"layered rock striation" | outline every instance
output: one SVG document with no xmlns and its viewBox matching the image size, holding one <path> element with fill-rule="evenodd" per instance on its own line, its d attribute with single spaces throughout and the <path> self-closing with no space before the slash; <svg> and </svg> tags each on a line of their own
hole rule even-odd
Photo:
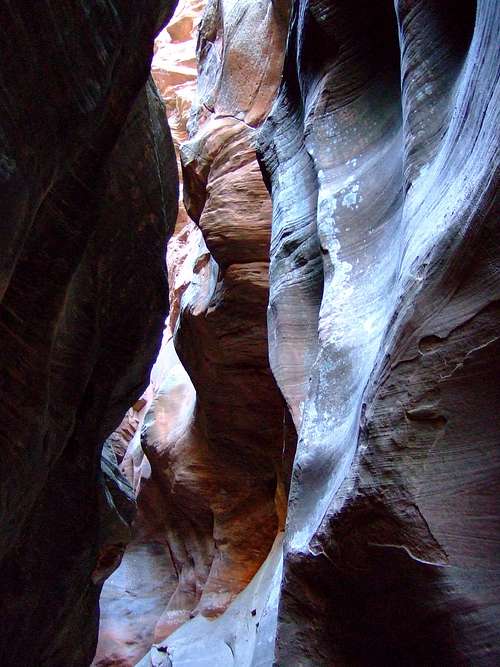
<svg viewBox="0 0 500 667">
<path fill-rule="evenodd" d="M 0 269 L 2 476 L 0 483 L 1 610 L 0 664 L 57 667 L 89 665 L 95 652 L 100 590 L 133 536 L 122 563 L 104 587 L 97 666 L 230 666 L 497 665 L 500 659 L 497 613 L 500 586 L 499 515 L 499 245 L 497 218 L 499 71 L 497 43 L 500 7 L 490 0 L 440 1 L 208 0 L 198 29 L 203 0 L 186 0 L 157 41 L 153 70 L 163 101 L 148 78 L 154 39 L 172 13 L 174 2 L 106 2 L 1 5 L 0 194 L 4 223 Z M 181 156 L 184 207 L 177 216 L 177 166 L 165 116 L 165 106 Z M 165 245 L 173 226 L 166 281 Z"/>
<path fill-rule="evenodd" d="M 286 476 L 283 469 L 284 405 L 269 368 L 267 349 L 268 254 L 271 219 L 270 200 L 262 180 L 253 145 L 255 130 L 264 120 L 277 88 L 281 66 L 280 58 L 285 34 L 282 18 L 268 3 L 237 3 L 231 6 L 209 1 L 200 24 L 197 49 L 199 68 L 197 101 L 190 111 L 189 140 L 181 145 L 185 207 L 190 218 L 196 222 L 202 234 L 190 284 L 179 298 L 179 317 L 174 330 L 175 349 L 196 390 L 196 401 L 192 400 L 189 435 L 174 444 L 170 428 L 168 448 L 166 435 L 145 444 L 149 460 L 163 450 L 163 473 L 178 496 L 177 503 L 190 521 L 198 523 L 197 533 L 202 536 L 204 574 L 194 570 L 196 607 L 190 614 L 214 617 L 224 611 L 235 596 L 247 585 L 268 554 L 279 530 L 283 527 Z M 249 52 L 250 39 L 245 26 L 251 23 L 259 32 L 260 51 L 242 67 L 237 55 Z M 194 555 L 186 543 L 188 573 Z M 179 596 L 186 594 L 181 576 Z"/>
<path fill-rule="evenodd" d="M 0 195 L 2 216 L 2 250 L 0 254 L 1 402 L 2 477 L 0 485 L 1 538 L 0 542 L 2 631 L 0 641 L 0 663 L 7 665 L 85 666 L 91 662 L 97 638 L 98 598 L 102 582 L 119 561 L 128 538 L 135 505 L 131 488 L 119 474 L 112 448 L 105 446 L 101 463 L 101 445 L 121 419 L 126 408 L 140 396 L 160 338 L 168 303 L 163 250 L 176 218 L 177 178 L 172 144 L 161 102 L 148 78 L 154 37 L 171 13 L 174 3 L 150 1 L 138 9 L 127 2 L 75 3 L 2 3 L 0 10 L 2 64 L 0 102 Z"/>
<path fill-rule="evenodd" d="M 215 619 L 249 583 L 266 558 L 284 524 L 289 467 L 290 453 L 293 449 L 293 427 L 285 426 L 286 409 L 269 367 L 267 339 L 268 265 L 272 206 L 255 156 L 254 134 L 267 115 L 279 83 L 286 31 L 283 16 L 268 3 L 240 3 L 230 7 L 209 1 L 201 21 L 197 41 L 199 72 L 196 95 L 193 90 L 190 51 L 199 3 L 183 3 L 157 44 L 153 68 L 176 139 L 181 145 L 185 212 L 180 211 L 176 232 L 167 249 L 171 308 L 161 352 L 151 375 L 152 403 L 121 464 L 136 493 L 139 509 L 134 544 L 124 559 L 140 544 L 157 544 L 159 560 L 176 582 L 175 591 L 164 584 L 169 600 L 152 628 L 150 619 L 132 629 L 116 618 L 117 594 L 112 585 L 120 586 L 120 570 L 110 580 L 103 603 L 108 619 L 103 623 L 96 665 L 132 663 L 131 659 L 147 642 L 159 644 L 190 619 Z M 249 51 L 249 36 L 244 18 L 259 27 L 261 46 L 250 69 L 242 70 L 235 54 Z M 147 594 L 146 585 L 134 600 L 128 598 L 130 611 L 139 613 Z M 117 433 L 115 439 L 118 445 L 123 438 Z M 154 659 L 155 648 L 145 663 Z"/>
<path fill-rule="evenodd" d="M 260 135 L 261 159 L 273 200 L 269 311 L 270 353 L 273 371 L 291 408 L 299 435 L 290 495 L 277 639 L 278 665 L 469 664 L 494 665 L 499 659 L 500 643 L 496 615 L 500 575 L 498 519 L 499 462 L 498 383 L 498 224 L 494 203 L 498 162 L 498 55 L 493 47 L 500 17 L 494 2 L 465 2 L 458 7 L 446 2 L 328 3 L 303 0 L 294 3 L 283 82 L 277 101 Z"/>
<path fill-rule="evenodd" d="M 353 3 L 298 0 L 292 6 L 282 83 L 271 114 L 258 134 L 259 161 L 273 201 L 268 328 L 271 366 L 299 434 L 291 484 L 282 560 L 279 539 L 255 578 L 215 621 L 197 615 L 152 651 L 153 665 L 293 665 L 464 664 L 494 665 L 498 662 L 500 641 L 496 619 L 499 574 L 498 476 L 498 267 L 499 250 L 495 196 L 498 176 L 498 55 L 494 47 L 500 16 L 494 3 L 369 2 Z M 210 197 L 217 198 L 217 183 L 208 188 L 204 163 L 191 160 L 191 144 L 183 149 L 188 207 L 204 232 L 208 246 L 224 260 L 224 216 L 211 226 Z M 213 38 L 207 46 L 207 58 L 232 55 Z M 248 35 L 256 28 L 246 16 L 238 26 Z M 217 129 L 204 140 L 218 151 Z"/>
</svg>

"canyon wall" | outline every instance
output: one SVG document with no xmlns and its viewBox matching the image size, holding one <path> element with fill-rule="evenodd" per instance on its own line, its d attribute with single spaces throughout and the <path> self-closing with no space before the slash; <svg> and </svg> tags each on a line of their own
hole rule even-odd
<svg viewBox="0 0 500 667">
<path fill-rule="evenodd" d="M 127 412 L 118 428 L 109 437 L 108 442 L 118 460 L 121 472 L 129 482 L 138 505 L 132 537 L 119 567 L 104 584 L 100 599 L 99 641 L 92 666 L 99 667 L 135 665 L 149 650 L 153 642 L 162 638 L 165 626 L 164 615 L 172 615 L 169 604 L 179 584 L 179 575 L 170 545 L 173 538 L 167 526 L 175 523 L 170 506 L 170 493 L 159 485 L 143 447 L 146 424 L 154 428 L 173 429 L 173 438 L 178 434 L 177 422 L 182 424 L 184 413 L 182 394 L 195 394 L 194 389 L 173 348 L 172 333 L 179 311 L 179 295 L 188 286 L 192 273 L 192 259 L 197 257 L 199 243 L 202 239 L 200 231 L 188 218 L 182 203 L 182 180 L 179 189 L 180 200 L 174 234 L 168 244 L 167 262 L 170 309 L 160 351 L 150 378 L 150 383 L 143 396 Z M 196 96 L 196 46 L 198 26 L 205 0 L 180 0 L 170 22 L 155 39 L 151 73 L 162 99 L 178 157 L 179 144 L 187 138 L 187 125 L 191 106 Z M 177 618 L 180 623 L 190 611 L 189 599 L 185 610 L 178 610 Z M 180 175 L 180 162 L 177 158 L 177 167 Z"/>
<path fill-rule="evenodd" d="M 500 658 L 498 618 L 500 450 L 499 446 L 499 262 L 498 212 L 494 207 L 498 161 L 498 54 L 494 45 L 500 21 L 498 4 L 485 1 L 461 3 L 408 1 L 347 3 L 300 0 L 294 4 L 283 82 L 276 104 L 260 136 L 261 159 L 273 197 L 269 321 L 271 366 L 296 419 L 299 435 L 289 502 L 277 637 L 277 663 L 281 665 L 494 665 Z M 290 354 L 288 342 L 302 332 L 301 344 Z"/>
<path fill-rule="evenodd" d="M 499 449 L 498 263 L 500 251 L 495 200 L 498 158 L 498 55 L 494 46 L 500 20 L 496 3 L 401 2 L 357 3 L 296 0 L 292 6 L 282 83 L 272 111 L 258 135 L 259 161 L 273 202 L 268 325 L 270 363 L 299 434 L 291 484 L 282 559 L 279 539 L 253 580 L 215 621 L 197 615 L 153 648 L 141 665 L 325 665 L 496 665 L 500 657 L 500 640 L 496 615 L 499 579 Z M 207 193 L 205 164 L 197 159 L 197 145 L 191 142 L 183 149 L 187 207 L 204 232 L 206 241 L 223 266 L 225 248 L 232 247 L 222 214 L 211 227 L 210 203 L 218 196 L 217 182 Z M 201 53 L 199 89 L 204 90 L 204 73 L 219 53 L 234 64 L 244 59 L 237 44 L 212 40 Z M 247 12 L 237 26 L 250 39 L 245 56 L 251 64 L 256 45 L 272 43 L 257 37 L 257 24 Z M 218 127 L 211 124 L 197 138 L 219 150 Z M 200 373 L 204 355 L 199 349 L 196 364 L 185 358 L 190 375 Z M 226 94 L 227 124 L 232 125 L 231 94 Z M 234 12 L 246 3 L 228 3 Z M 232 70 L 230 81 L 238 81 L 238 71 Z"/>
<path fill-rule="evenodd" d="M 126 448 L 121 467 L 135 491 L 139 508 L 134 537 L 120 568 L 107 583 L 101 599 L 102 619 L 95 666 L 132 664 L 154 643 L 160 643 L 191 618 L 215 619 L 248 584 L 266 558 L 278 534 L 283 531 L 294 434 L 285 406 L 269 367 L 266 321 L 271 223 L 271 201 L 263 181 L 254 148 L 255 133 L 269 111 L 279 85 L 287 23 L 269 2 L 225 4 L 209 1 L 201 19 L 201 2 L 181 2 L 170 24 L 157 39 L 153 70 L 182 159 L 183 203 L 167 254 L 171 308 L 160 354 L 151 375 L 151 396 L 142 425 L 138 413 L 128 416 L 121 431 L 113 435 L 114 448 L 123 452 L 124 435 L 136 432 Z M 250 23 L 259 31 L 259 47 L 243 69 L 241 59 L 248 53 L 255 36 L 247 34 Z M 154 583 L 141 576 L 154 559 Z M 193 68 L 195 42 L 199 63 L 198 79 Z M 157 605 L 167 597 L 161 614 Z"/>
<path fill-rule="evenodd" d="M 0 284 L 2 416 L 0 664 L 55 667 L 90 665 L 95 653 L 101 588 L 101 620 L 95 667 L 186 667 L 207 666 L 496 665 L 500 662 L 498 615 L 500 576 L 499 334 L 500 250 L 497 216 L 500 5 L 488 0 L 380 0 L 207 0 L 184 0 L 165 31 L 176 2 L 146 0 L 138 10 L 122 0 L 72 3 L 1 3 L 0 198 L 3 221 Z M 177 216 L 178 172 L 182 172 L 182 205 Z M 152 71 L 161 96 L 148 76 L 157 35 Z M 180 158 L 177 165 L 166 114 Z"/>
<path fill-rule="evenodd" d="M 256 130 L 269 110 L 278 86 L 285 35 L 281 18 L 268 2 L 223 3 L 208 1 L 200 26 L 197 49 L 199 63 L 196 105 L 192 107 L 188 141 L 181 146 L 185 210 L 201 231 L 206 249 L 195 263 L 194 274 L 204 271 L 181 296 L 179 317 L 174 334 L 175 349 L 195 388 L 197 397 L 194 428 L 203 434 L 204 444 L 192 452 L 202 474 L 193 477 L 189 496 L 199 495 L 211 515 L 210 535 L 214 550 L 210 568 L 196 612 L 211 617 L 219 615 L 246 585 L 264 561 L 284 521 L 286 491 L 283 467 L 284 403 L 270 371 L 267 350 L 268 257 L 271 226 L 271 203 L 260 173 L 253 143 Z M 252 58 L 241 59 L 253 44 Z M 251 36 L 245 26 L 256 26 Z M 176 476 L 182 478 L 180 466 Z"/>
<path fill-rule="evenodd" d="M 168 305 L 164 251 L 177 211 L 177 178 L 173 148 L 160 99 L 148 78 L 154 38 L 173 11 L 173 2 L 149 0 L 138 9 L 125 2 L 1 2 L 0 171 L 0 203 L 2 215 L 2 247 L 0 255 L 0 345 L 2 474 L 0 485 L 1 537 L 1 607 L 0 664 L 61 667 L 89 665 L 97 639 L 98 599 L 102 581 L 118 563 L 130 533 L 135 504 L 130 486 L 119 472 L 113 449 L 106 444 L 101 461 L 102 443 L 142 392 L 158 346 Z"/>
</svg>

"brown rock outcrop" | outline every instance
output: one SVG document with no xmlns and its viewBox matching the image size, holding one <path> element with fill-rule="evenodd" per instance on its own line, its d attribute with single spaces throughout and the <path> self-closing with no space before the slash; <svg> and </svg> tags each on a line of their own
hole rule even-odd
<svg viewBox="0 0 500 667">
<path fill-rule="evenodd" d="M 197 515 L 199 534 L 205 535 L 205 561 L 209 566 L 194 596 L 196 606 L 192 613 L 210 616 L 220 614 L 251 579 L 268 554 L 283 519 L 283 403 L 269 369 L 267 351 L 268 250 L 271 219 L 270 200 L 262 180 L 253 145 L 254 126 L 262 124 L 278 85 L 284 32 L 282 21 L 269 3 L 236 3 L 229 9 L 218 3 L 208 2 L 201 24 L 198 42 L 199 71 L 197 104 L 191 111 L 190 141 L 181 145 L 185 202 L 188 215 L 197 223 L 204 237 L 194 263 L 191 285 L 180 297 L 180 315 L 173 335 L 176 350 L 196 390 L 196 402 L 192 403 L 191 430 L 186 440 L 173 442 L 172 433 L 146 439 L 145 445 L 149 460 L 157 459 L 156 468 L 162 467 L 166 485 L 175 490 L 180 508 L 192 505 L 187 517 Z M 258 28 L 260 49 L 246 62 L 244 73 L 235 54 L 247 51 L 248 33 L 243 28 L 243 16 Z"/>
<path fill-rule="evenodd" d="M 180 0 L 175 13 L 168 25 L 159 35 L 155 41 L 155 54 L 152 65 L 152 75 L 163 99 L 176 147 L 189 136 L 187 127 L 191 108 L 196 99 L 197 73 L 196 46 L 199 23 L 207 0 Z"/>
<path fill-rule="evenodd" d="M 263 121 L 278 87 L 285 30 L 282 16 L 276 14 L 270 3 L 237 3 L 230 11 L 217 3 L 209 2 L 201 22 L 198 49 L 200 75 L 195 103 L 186 121 L 187 106 L 196 97 L 189 88 L 192 76 L 171 66 L 171 56 L 160 58 L 163 42 L 173 39 L 185 57 L 188 48 L 178 42 L 192 33 L 192 5 L 185 4 L 188 20 L 184 20 L 182 7 L 168 28 L 169 38 L 160 37 L 153 70 L 179 138 L 186 127 L 191 138 L 182 145 L 185 202 L 188 214 L 197 224 L 187 221 L 182 215 L 168 252 L 171 311 L 161 353 L 152 374 L 154 401 L 146 416 L 139 444 L 146 457 L 132 445 L 122 463 L 137 492 L 139 511 L 137 526 L 141 536 L 164 546 L 164 559 L 169 560 L 178 584 L 153 632 L 158 643 L 194 616 L 214 617 L 222 613 L 252 578 L 268 554 L 279 530 L 283 528 L 286 500 L 284 462 L 284 405 L 269 368 L 267 345 L 268 260 L 272 205 L 261 175 L 253 145 L 255 130 Z M 233 59 L 236 49 L 247 50 L 248 33 L 239 29 L 245 15 L 259 26 L 260 49 L 244 73 Z"/>
<path fill-rule="evenodd" d="M 158 343 L 167 307 L 164 247 L 176 215 L 177 183 L 172 145 L 159 97 L 147 81 L 153 39 L 170 13 L 172 3 L 149 1 L 139 9 L 128 2 L 1 3 L 0 204 L 2 215 L 2 249 L 0 253 L 0 330 L 2 477 L 0 485 L 1 535 L 0 539 L 2 632 L 0 639 L 0 664 L 61 667 L 90 664 L 97 639 L 98 597 L 102 581 L 118 562 L 129 535 L 133 508 L 131 490 L 118 473 L 112 450 L 106 446 L 100 467 L 102 443 L 119 422 L 127 406 L 139 397 Z"/>
</svg>

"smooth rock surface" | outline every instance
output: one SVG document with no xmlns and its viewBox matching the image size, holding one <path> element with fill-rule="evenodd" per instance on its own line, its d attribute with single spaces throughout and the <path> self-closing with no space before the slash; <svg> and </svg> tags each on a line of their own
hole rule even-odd
<svg viewBox="0 0 500 667">
<path fill-rule="evenodd" d="M 106 447 L 100 467 L 101 444 L 118 424 L 126 408 L 140 396 L 158 345 L 168 304 L 163 252 L 177 210 L 177 180 L 172 144 L 159 99 L 151 83 L 147 84 L 153 40 L 173 9 L 173 3 L 149 0 L 139 9 L 127 2 L 73 3 L 2 3 L 0 8 L 2 68 L 0 102 L 0 204 L 2 215 L 2 247 L 0 255 L 1 402 L 2 477 L 0 481 L 1 636 L 0 664 L 61 667 L 90 664 L 97 640 L 98 598 L 103 579 L 116 567 L 129 536 L 134 506 L 130 487 L 120 476 L 111 447 Z"/>
<path fill-rule="evenodd" d="M 89 665 L 95 651 L 100 587 L 132 544 L 104 588 L 96 667 L 188 667 L 199 665 L 310 667 L 392 665 L 496 666 L 500 661 L 499 293 L 498 166 L 500 6 L 490 1 L 209 0 L 200 22 L 203 0 L 185 0 L 167 30 L 159 35 L 153 69 L 165 106 L 147 81 L 154 41 L 174 5 L 149 0 L 140 6 L 104 0 L 98 3 L 7 3 L 1 5 L 0 194 L 4 223 L 0 269 L 2 476 L 0 483 L 1 634 L 0 664 L 57 667 Z M 164 105 L 181 148 L 185 203 L 168 250 L 168 285 L 163 254 L 177 211 L 176 168 Z M 169 295 L 172 307 L 160 346 Z"/>
<path fill-rule="evenodd" d="M 290 458 L 293 453 L 293 434 L 284 436 L 284 403 L 270 371 L 267 350 L 268 260 L 272 206 L 259 169 L 253 144 L 255 129 L 262 123 L 277 89 L 284 50 L 285 26 L 281 13 L 277 13 L 270 2 L 220 4 L 209 1 L 201 22 L 198 43 L 199 72 L 198 87 L 188 121 L 185 116 L 174 126 L 187 128 L 190 141 L 182 145 L 184 192 L 187 213 L 197 223 L 187 222 L 182 213 L 168 251 L 171 311 L 161 351 L 152 374 L 154 400 L 146 416 L 140 439 L 127 450 L 122 466 L 137 492 L 139 530 L 163 545 L 173 564 L 178 584 L 154 630 L 156 646 L 144 662 L 156 661 L 165 643 L 175 642 L 179 626 L 189 638 L 191 623 L 207 629 L 249 583 L 265 561 L 284 522 Z M 180 85 L 170 77 L 171 62 L 159 56 L 164 48 L 160 42 L 152 72 L 160 84 L 170 118 L 174 108 L 185 114 L 183 102 L 171 104 L 178 94 L 185 99 L 188 80 Z M 243 72 L 233 54 L 249 50 L 249 25 L 258 27 L 261 54 L 252 53 L 250 71 Z M 188 2 L 186 22 L 179 8 L 174 39 L 176 44 L 193 21 Z M 264 582 L 277 577 L 274 567 L 266 566 Z M 244 613 L 256 624 L 251 608 Z M 209 652 L 205 659 L 213 661 L 216 657 Z M 267 633 L 268 643 L 275 633 Z"/>
<path fill-rule="evenodd" d="M 208 3 L 201 22 L 197 50 L 199 65 L 197 102 L 191 113 L 189 141 L 181 145 L 185 205 L 189 216 L 198 224 L 204 239 L 194 263 L 191 283 L 180 297 L 180 311 L 174 334 L 175 349 L 196 391 L 188 437 L 174 445 L 171 428 L 167 447 L 166 431 L 154 447 L 157 456 L 163 448 L 163 474 L 174 477 L 176 494 L 187 496 L 181 505 L 200 521 L 199 533 L 207 535 L 211 550 L 202 549 L 209 565 L 190 615 L 218 616 L 250 581 L 269 552 L 284 518 L 285 480 L 283 464 L 283 402 L 270 371 L 267 352 L 266 312 L 268 295 L 267 274 L 271 216 L 270 200 L 261 177 L 253 146 L 254 126 L 262 124 L 277 88 L 285 33 L 281 15 L 268 2 Z M 252 24 L 258 32 L 259 50 L 250 52 L 248 27 Z M 245 71 L 237 56 L 246 52 Z"/>
<path fill-rule="evenodd" d="M 500 21 L 498 4 L 482 1 L 476 3 L 407 2 L 355 3 L 294 2 L 282 89 L 260 137 L 261 158 L 273 197 L 269 323 L 272 367 L 299 429 L 284 548 L 285 558 L 278 623 L 277 665 L 495 665 L 500 657 L 500 634 L 497 620 L 500 588 L 498 375 L 499 215 L 494 205 L 498 160 L 498 53 L 494 45 Z"/>
<path fill-rule="evenodd" d="M 141 665 L 325 666 L 338 665 L 497 665 L 500 655 L 498 616 L 500 580 L 499 492 L 500 488 L 498 311 L 500 250 L 496 193 L 498 177 L 499 61 L 496 46 L 500 15 L 497 3 L 405 2 L 356 3 L 297 0 L 293 3 L 282 84 L 274 108 L 259 134 L 259 158 L 273 201 L 268 328 L 271 366 L 299 433 L 283 546 L 284 563 L 277 548 L 249 584 L 215 622 L 198 615 L 155 647 Z M 183 148 L 187 208 L 199 223 L 211 251 L 224 268 L 227 248 L 240 249 L 224 226 L 225 217 L 210 216 L 210 203 L 222 200 L 199 153 L 226 156 L 234 112 L 215 128 L 209 127 Z M 213 36 L 205 50 L 217 62 L 234 58 Z M 211 85 L 214 104 L 228 104 L 232 94 Z M 255 630 L 249 626 L 249 601 L 257 591 Z M 202 365 L 202 354 L 188 368 L 192 374 Z M 241 21 L 238 29 L 250 33 L 253 28 Z M 266 631 L 256 624 L 266 616 Z"/>
</svg>

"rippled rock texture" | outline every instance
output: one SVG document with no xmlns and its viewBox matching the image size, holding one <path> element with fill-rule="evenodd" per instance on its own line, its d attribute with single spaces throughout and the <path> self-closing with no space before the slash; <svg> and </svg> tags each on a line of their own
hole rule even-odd
<svg viewBox="0 0 500 667">
<path fill-rule="evenodd" d="M 282 88 L 260 136 L 261 159 L 273 200 L 269 320 L 271 365 L 300 431 L 290 493 L 277 639 L 277 665 L 495 665 L 500 659 L 498 613 L 500 576 L 499 495 L 500 488 L 499 409 L 499 232 L 494 204 L 498 159 L 498 2 L 470 2 L 330 2 L 298 0 L 293 8 Z"/>
<path fill-rule="evenodd" d="M 175 221 L 178 192 L 174 154 L 162 104 L 147 78 L 154 41 L 175 3 L 146 2 L 52 3 L 1 3 L 0 193 L 3 218 L 0 287 L 2 415 L 0 664 L 57 667 L 89 665 L 96 644 L 97 602 L 102 583 L 120 561 L 137 507 L 133 542 L 103 595 L 103 621 L 96 665 L 175 667 L 211 666 L 496 665 L 500 662 L 498 613 L 500 582 L 499 235 L 494 197 L 498 179 L 498 2 L 440 0 L 292 0 L 208 0 L 197 38 L 197 93 L 193 50 L 201 0 L 189 0 L 157 43 L 154 72 L 181 148 L 185 207 L 168 250 L 169 289 L 164 268 L 165 243 Z M 172 308 L 148 389 L 144 383 L 160 341 L 170 291 Z"/>
<path fill-rule="evenodd" d="M 248 584 L 267 557 L 284 524 L 289 466 L 282 455 L 293 450 L 294 431 L 286 421 L 284 402 L 269 368 L 266 318 L 272 205 L 255 156 L 255 132 L 265 119 L 277 90 L 283 61 L 286 20 L 268 2 L 208 3 L 197 35 L 195 29 L 200 3 L 182 2 L 171 24 L 158 39 L 152 70 L 164 100 L 176 143 L 181 142 L 185 211 L 181 211 L 167 253 L 171 309 L 160 354 L 151 376 L 152 400 L 141 427 L 129 444 L 121 466 L 136 492 L 138 505 L 137 535 L 120 568 L 107 585 L 102 601 L 105 610 L 96 665 L 134 664 L 131 658 L 153 642 L 160 646 L 143 660 L 148 665 L 178 641 L 176 630 L 185 624 L 193 645 L 192 625 L 210 636 L 213 623 Z M 162 614 L 143 615 L 149 587 L 141 578 L 142 563 L 151 560 L 144 546 L 156 544 L 155 561 L 170 575 L 158 578 L 156 587 L 169 597 Z M 195 91 L 190 49 L 194 46 L 196 34 L 199 75 Z M 258 31 L 259 49 L 249 57 L 255 36 L 248 33 L 251 25 Z M 124 566 L 137 588 L 125 590 Z M 119 599 L 126 600 L 128 617 L 120 619 Z M 113 438 L 119 447 L 124 437 L 118 432 Z M 251 607 L 245 611 L 256 626 Z M 206 659 L 216 659 L 211 651 Z"/>
<path fill-rule="evenodd" d="M 0 329 L 2 477 L 0 484 L 1 538 L 1 611 L 0 664 L 60 667 L 90 664 L 97 640 L 98 598 L 102 582 L 117 564 L 128 538 L 135 505 L 131 487 L 119 473 L 113 448 L 107 443 L 100 463 L 101 445 L 142 391 L 159 342 L 168 303 L 163 251 L 177 211 L 177 178 L 172 144 L 161 102 L 148 78 L 154 38 L 169 17 L 174 3 L 149 0 L 139 7 L 121 0 L 96 3 L 2 2 L 0 8 L 2 66 L 0 102 L 0 191 L 2 219 L 2 247 L 0 255 Z"/>
<path fill-rule="evenodd" d="M 184 427 L 162 429 L 157 418 L 144 444 L 153 469 L 161 469 L 165 487 L 173 491 L 173 506 L 178 507 L 177 532 L 184 543 L 179 588 L 170 606 L 173 619 L 184 609 L 192 616 L 217 617 L 250 581 L 269 552 L 284 519 L 286 482 L 283 467 L 284 403 L 270 371 L 267 350 L 268 262 L 272 206 L 255 156 L 254 135 L 269 110 L 279 82 L 285 33 L 284 22 L 269 2 L 242 2 L 227 4 L 208 2 L 200 27 L 198 42 L 198 95 L 188 126 L 190 139 L 181 146 L 185 207 L 202 232 L 197 256 L 193 255 L 193 277 L 179 299 L 179 317 L 174 327 L 174 347 L 195 389 L 185 396 Z M 193 550 L 192 543 L 202 545 L 200 555 Z M 166 393 L 164 402 L 173 400 Z"/>
<path fill-rule="evenodd" d="M 260 160 L 273 203 L 268 329 L 271 364 L 299 434 L 289 501 L 282 573 L 279 539 L 254 579 L 215 621 L 198 615 L 154 648 L 144 665 L 305 665 L 497 665 L 500 640 L 496 618 L 500 573 L 499 550 L 498 349 L 499 243 L 494 196 L 497 183 L 498 57 L 494 47 L 500 12 L 494 3 L 391 2 L 333 3 L 297 1 L 293 4 L 283 81 L 274 108 L 259 135 Z M 213 125 L 206 141 L 202 132 L 183 149 L 187 207 L 203 231 L 208 246 L 223 267 L 230 237 L 220 216 L 212 226 L 210 203 L 217 200 L 218 182 L 207 188 L 206 165 L 195 158 L 202 140 L 220 151 Z M 185 362 L 191 374 L 203 365 L 201 351 L 195 366 Z M 223 123 L 232 127 L 232 110 Z M 206 45 L 211 54 L 218 39 Z"/>
</svg>

